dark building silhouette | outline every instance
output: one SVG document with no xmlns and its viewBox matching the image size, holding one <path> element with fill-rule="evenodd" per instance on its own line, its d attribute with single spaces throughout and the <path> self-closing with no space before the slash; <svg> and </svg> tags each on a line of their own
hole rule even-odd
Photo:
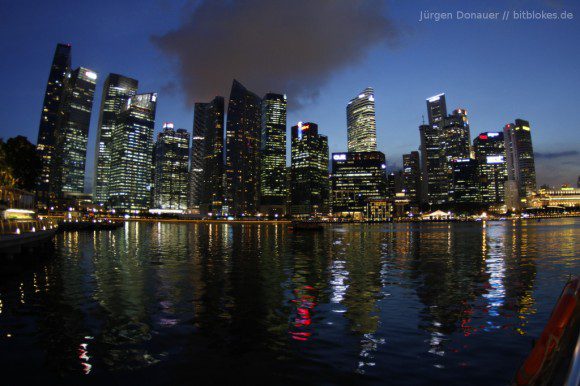
<svg viewBox="0 0 580 386">
<path fill-rule="evenodd" d="M 54 150 L 55 134 L 61 101 L 63 97 L 65 80 L 70 72 L 71 66 L 71 46 L 68 44 L 57 44 L 48 78 L 42 110 L 37 141 L 37 149 L 42 159 L 42 168 L 38 186 L 39 201 L 44 205 L 48 204 L 48 195 L 51 177 L 53 154 Z"/>
<path fill-rule="evenodd" d="M 318 125 L 314 123 L 299 123 L 291 128 L 291 214 L 296 217 L 306 217 L 326 213 L 329 196 L 328 161 L 328 137 L 318 134 Z"/>
<path fill-rule="evenodd" d="M 211 214 L 216 216 L 221 215 L 224 196 L 224 97 L 216 96 L 210 103 L 196 103 L 194 113 L 194 123 L 191 150 L 191 159 L 189 181 L 189 187 L 188 208 L 194 213 Z"/>
<path fill-rule="evenodd" d="M 136 94 L 138 86 L 138 81 L 134 79 L 117 74 L 110 73 L 105 81 L 103 88 L 97 132 L 95 151 L 93 201 L 98 204 L 103 204 L 107 202 L 109 197 L 111 152 L 111 140 L 112 130 L 118 115 L 122 108 L 127 102 L 128 99 Z"/>
<path fill-rule="evenodd" d="M 403 155 L 403 188 L 411 203 L 418 204 L 421 199 L 421 169 L 419 153 L 418 151 L 412 151 L 411 153 Z"/>
<path fill-rule="evenodd" d="M 269 214 L 277 214 L 284 215 L 286 212 L 286 202 L 288 194 L 288 190 L 286 172 L 286 109 L 287 103 L 285 95 L 269 93 L 264 96 L 262 103 L 261 154 L 260 181 L 260 197 L 261 206 L 260 211 Z"/>
<path fill-rule="evenodd" d="M 67 76 L 59 110 L 59 115 L 54 140 L 54 158 L 52 164 L 52 174 L 50 182 L 51 190 L 56 196 L 60 197 L 66 194 L 80 194 L 84 193 L 86 155 L 87 149 L 90 120 L 97 76 L 96 72 L 83 67 L 79 67 Z"/>
<path fill-rule="evenodd" d="M 255 94 L 246 89 L 239 81 L 233 80 L 227 114 L 225 180 L 226 178 L 224 211 L 233 216 L 253 215 L 257 212 L 259 203 L 259 196 L 261 120 L 261 99 Z"/>
<path fill-rule="evenodd" d="M 476 204 L 481 202 L 479 177 L 477 164 L 476 160 L 468 158 L 460 159 L 451 160 L 452 175 L 451 188 L 449 192 L 450 200 L 455 204 Z"/>
</svg>

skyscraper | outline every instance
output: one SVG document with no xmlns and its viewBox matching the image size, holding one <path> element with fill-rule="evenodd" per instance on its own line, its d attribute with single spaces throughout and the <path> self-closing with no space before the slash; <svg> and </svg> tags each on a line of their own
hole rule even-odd
<svg viewBox="0 0 580 386">
<path fill-rule="evenodd" d="M 153 205 L 156 209 L 173 210 L 183 210 L 187 209 L 187 194 L 188 178 L 189 156 L 189 133 L 183 129 L 174 130 L 174 123 L 164 123 L 162 132 L 158 134 L 157 140 L 154 147 L 153 158 L 154 171 L 153 178 Z"/>
<path fill-rule="evenodd" d="M 514 181 L 517 186 L 520 201 L 531 195 L 536 189 L 536 176 L 534 156 L 529 122 L 521 119 L 516 119 L 514 124 L 507 124 L 504 128 L 504 136 L 508 173 L 508 180 Z"/>
<path fill-rule="evenodd" d="M 259 203 L 260 153 L 261 127 L 261 98 L 248 90 L 235 79 L 232 86 L 228 108 L 226 135 L 226 161 L 225 165 L 226 185 L 226 198 L 224 211 L 233 216 L 253 215 L 257 212 Z"/>
<path fill-rule="evenodd" d="M 505 153 L 504 136 L 502 132 L 485 132 L 478 135 L 474 140 L 474 148 L 475 158 L 478 164 L 478 171 L 480 182 L 480 188 L 482 203 L 487 204 L 501 204 L 505 202 L 505 183 L 507 179 L 507 167 Z"/>
<path fill-rule="evenodd" d="M 479 178 L 478 174 L 477 161 L 470 158 L 458 158 L 451 161 L 451 167 L 452 171 L 450 189 L 449 193 L 450 199 L 448 200 L 456 204 L 477 204 L 481 202 Z"/>
<path fill-rule="evenodd" d="M 57 44 L 48 78 L 40 121 L 37 143 L 37 149 L 42 159 L 42 168 L 38 188 L 39 200 L 46 205 L 48 201 L 48 193 L 51 179 L 52 163 L 54 148 L 55 135 L 59 114 L 60 105 L 63 98 L 65 80 L 70 72 L 71 66 L 71 46 L 68 44 Z"/>
<path fill-rule="evenodd" d="M 358 96 L 350 100 L 346 108 L 347 117 L 348 137 L 348 152 L 365 152 L 376 151 L 376 134 L 375 105 L 374 92 L 372 88 L 368 87 L 361 92 Z"/>
<path fill-rule="evenodd" d="M 444 152 L 445 161 L 450 162 L 456 159 L 461 159 L 470 158 L 471 149 L 470 142 L 470 129 L 467 114 L 467 110 L 463 109 L 455 109 L 453 113 L 445 118 L 441 139 L 442 144 L 441 145 Z"/>
<path fill-rule="evenodd" d="M 216 96 L 210 103 L 195 103 L 194 123 L 191 152 L 189 203 L 189 208 L 192 212 L 197 213 L 217 215 L 221 214 L 221 210 L 224 197 L 224 148 L 223 144 L 224 130 L 224 97 Z"/>
<path fill-rule="evenodd" d="M 347 216 L 361 219 L 369 201 L 373 199 L 382 198 L 386 198 L 386 169 L 385 156 L 382 152 L 374 151 L 375 152 L 332 153 L 332 194 L 331 201 L 333 214 L 337 216 Z"/>
<path fill-rule="evenodd" d="M 440 131 L 438 128 L 428 124 L 419 125 L 421 144 L 420 149 L 421 153 L 422 185 L 421 193 L 423 202 L 428 202 L 432 204 L 439 204 L 444 203 L 447 199 L 447 192 L 443 189 L 446 187 L 447 175 L 443 163 L 442 151 L 440 144 Z"/>
<path fill-rule="evenodd" d="M 138 94 L 130 98 L 122 109 L 112 130 L 111 143 L 110 200 L 113 208 L 125 211 L 141 210 L 146 209 L 150 206 L 150 193 L 152 161 L 153 138 L 157 93 L 148 93 L 146 94 Z"/>
<path fill-rule="evenodd" d="M 261 206 L 260 211 L 269 214 L 285 214 L 286 203 L 288 191 L 286 172 L 286 108 L 287 104 L 285 95 L 269 93 L 264 96 L 262 103 L 261 151 L 260 184 L 260 197 Z"/>
<path fill-rule="evenodd" d="M 90 120 L 97 76 L 96 72 L 80 66 L 67 77 L 61 103 L 55 136 L 54 157 L 52 164 L 51 190 L 58 196 L 68 193 L 84 193 L 85 171 L 85 166 Z"/>
<path fill-rule="evenodd" d="M 98 204 L 103 204 L 107 203 L 109 197 L 111 153 L 111 136 L 113 127 L 122 108 L 126 103 L 129 98 L 135 95 L 138 87 L 138 81 L 121 75 L 110 73 L 105 81 L 101 102 L 95 150 L 93 201 Z"/>
<path fill-rule="evenodd" d="M 328 162 L 328 137 L 318 134 L 318 125 L 314 123 L 299 123 L 291 128 L 291 175 L 290 179 L 291 195 L 291 214 L 296 217 L 308 217 L 326 212 L 329 195 Z"/>
<path fill-rule="evenodd" d="M 411 153 L 403 155 L 403 187 L 407 196 L 408 196 L 411 203 L 418 204 L 421 198 L 421 172 L 419 152 L 413 150 Z"/>
</svg>

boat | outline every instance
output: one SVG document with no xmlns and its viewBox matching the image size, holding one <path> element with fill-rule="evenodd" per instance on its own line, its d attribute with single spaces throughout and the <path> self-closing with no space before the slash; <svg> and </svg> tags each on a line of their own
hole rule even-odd
<svg viewBox="0 0 580 386">
<path fill-rule="evenodd" d="M 295 231 L 302 230 L 315 231 L 319 231 L 324 229 L 322 223 L 313 221 L 293 221 L 289 224 L 288 228 Z"/>
<path fill-rule="evenodd" d="M 514 386 L 558 385 L 573 386 L 580 385 L 580 341 L 579 337 L 580 327 L 580 278 L 576 277 L 567 282 L 550 317 L 548 322 L 539 338 L 535 343 L 532 350 L 518 371 L 513 382 Z"/>
</svg>

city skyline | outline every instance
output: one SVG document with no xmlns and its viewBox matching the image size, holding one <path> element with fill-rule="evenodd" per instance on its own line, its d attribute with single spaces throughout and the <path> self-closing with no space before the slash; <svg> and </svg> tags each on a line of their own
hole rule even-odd
<svg viewBox="0 0 580 386">
<path fill-rule="evenodd" d="M 386 153 L 389 169 L 395 164 L 402 168 L 402 154 L 417 150 L 420 141 L 417 129 L 425 112 L 423 103 L 426 97 L 443 91 L 448 97 L 448 111 L 463 107 L 469 111 L 472 141 L 477 133 L 501 131 L 504 125 L 516 118 L 529 119 L 533 130 L 538 185 L 568 183 L 573 184 L 577 180 L 578 140 L 574 135 L 574 123 L 568 124 L 550 119 L 556 110 L 571 122 L 578 122 L 577 113 L 572 107 L 573 91 L 578 83 L 578 73 L 568 70 L 578 55 L 576 47 L 568 48 L 567 59 L 557 54 L 551 58 L 562 70 L 556 75 L 553 67 L 528 48 L 542 46 L 549 36 L 560 35 L 578 26 L 536 24 L 532 31 L 530 26 L 519 24 L 516 36 L 511 36 L 509 45 L 512 49 L 515 41 L 523 44 L 514 53 L 526 47 L 519 76 L 515 76 L 513 69 L 503 68 L 504 74 L 496 71 L 488 87 L 476 81 L 474 72 L 482 67 L 473 61 L 473 53 L 465 49 L 461 77 L 452 82 L 449 71 L 442 72 L 440 79 L 435 80 L 432 69 L 410 67 L 406 72 L 396 73 L 401 68 L 394 64 L 384 65 L 384 60 L 371 62 L 387 52 L 396 63 L 408 56 L 409 46 L 419 44 L 416 38 L 404 37 L 405 46 L 397 50 L 375 48 L 364 54 L 358 66 L 348 65 L 353 70 L 347 77 L 341 69 L 329 69 L 332 79 L 321 85 L 314 85 L 313 90 L 320 91 L 317 99 L 306 105 L 296 106 L 297 95 L 288 94 L 288 128 L 300 120 L 317 122 L 322 132 L 328 135 L 330 152 L 346 152 L 346 122 L 344 108 L 349 99 L 363 88 L 370 86 L 376 91 L 377 150 Z M 104 80 L 109 73 L 118 73 L 140 80 L 140 90 L 160 92 L 155 132 L 160 132 L 162 121 L 172 121 L 191 132 L 193 107 L 182 103 L 186 99 L 180 91 L 175 68 L 162 80 L 160 68 L 147 59 L 139 63 L 117 44 L 107 48 L 110 55 L 103 55 L 103 48 L 92 50 L 88 37 L 73 32 L 80 27 L 72 23 L 61 32 L 46 35 L 60 35 L 49 44 L 44 36 L 32 46 L 19 46 L 17 52 L 24 58 L 34 56 L 34 61 L 23 66 L 27 73 L 23 85 L 4 105 L 9 107 L 0 113 L 5 126 L 0 131 L 2 138 L 21 133 L 34 142 L 38 128 L 38 115 L 50 60 L 55 44 L 62 40 L 72 42 L 74 65 L 81 64 L 95 70 L 98 74 L 87 152 L 87 179 L 92 180 L 94 157 L 94 146 L 98 116 L 95 107 L 100 105 Z M 508 27 L 500 25 L 417 25 L 413 12 L 420 7 L 415 5 L 390 9 L 387 16 L 407 15 L 402 20 L 411 25 L 420 33 L 436 30 L 441 32 L 441 39 L 449 37 L 450 33 L 468 29 L 485 29 L 494 34 Z M 397 81 L 390 88 L 378 77 L 379 73 L 390 81 L 402 75 L 410 76 L 416 70 L 423 80 L 419 86 L 415 80 L 403 93 Z M 261 90 L 244 77 L 244 70 L 240 69 L 239 80 L 249 89 L 262 96 Z M 159 53 L 147 42 L 148 58 Z M 162 26 L 152 23 L 151 34 L 159 34 Z M 523 31 L 532 34 L 529 42 L 521 42 Z M 215 95 L 227 95 L 227 91 L 216 85 Z M 11 6 L 7 14 L 20 15 L 18 7 Z M 466 42 L 474 43 L 473 32 L 467 31 Z M 164 85 L 167 80 L 174 81 L 173 92 Z M 531 77 L 538 70 L 546 72 L 544 77 Z M 266 92 L 286 93 L 285 89 L 271 89 Z M 21 101 L 20 94 L 24 92 L 30 96 Z M 500 44 L 498 56 L 507 48 Z M 483 78 L 493 73 L 481 71 Z M 223 82 L 232 82 L 225 74 Z M 535 93 L 530 91 L 530 87 L 540 89 Z M 544 30 L 546 36 L 540 36 L 539 30 Z M 125 57 L 125 61 L 117 60 L 117 56 Z M 14 42 L 2 42 L 5 47 Z M 491 61 L 496 67 L 500 61 Z M 530 68 L 528 62 L 536 61 Z M 64 34 L 73 38 L 63 39 Z M 496 87 L 501 79 L 502 87 Z"/>
</svg>

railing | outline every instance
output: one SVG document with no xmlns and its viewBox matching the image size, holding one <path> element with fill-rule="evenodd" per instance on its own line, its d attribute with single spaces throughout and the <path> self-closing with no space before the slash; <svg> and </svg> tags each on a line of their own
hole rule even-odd
<svg viewBox="0 0 580 386">
<path fill-rule="evenodd" d="M 14 235 L 44 231 L 52 229 L 56 229 L 57 225 L 55 221 L 47 219 L 29 220 L 20 220 L 12 219 L 14 220 L 7 219 L 9 220 L 0 220 L 0 235 Z"/>
</svg>

